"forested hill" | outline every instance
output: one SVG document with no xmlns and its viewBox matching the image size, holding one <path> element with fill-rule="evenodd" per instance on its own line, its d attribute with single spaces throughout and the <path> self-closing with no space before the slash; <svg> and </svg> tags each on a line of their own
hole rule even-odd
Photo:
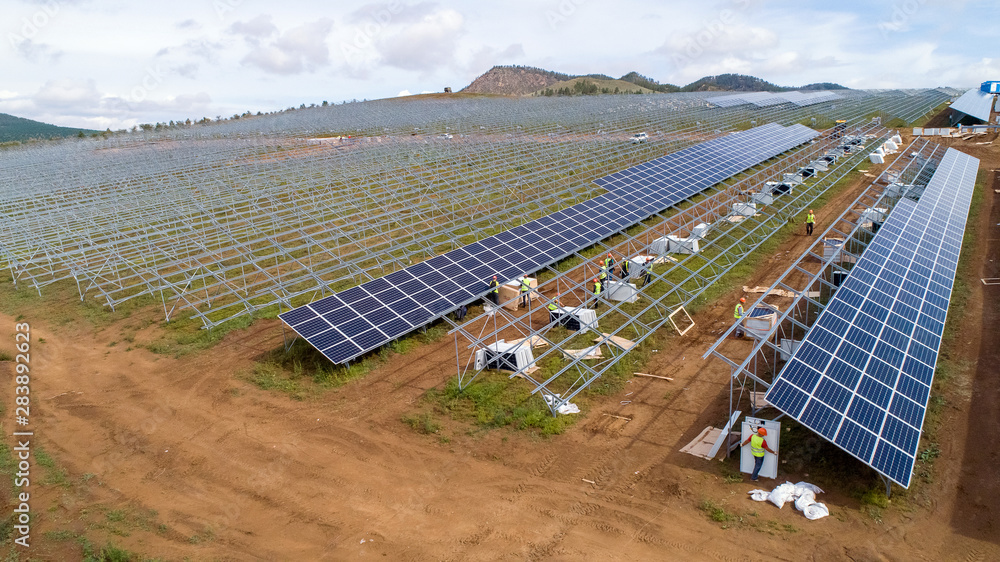
<svg viewBox="0 0 1000 562">
<path fill-rule="evenodd" d="M 56 126 L 7 114 L 0 113 L 0 142 L 23 141 L 34 139 L 47 139 L 55 137 L 65 137 L 83 134 L 88 135 L 98 132 L 91 130 Z"/>
</svg>

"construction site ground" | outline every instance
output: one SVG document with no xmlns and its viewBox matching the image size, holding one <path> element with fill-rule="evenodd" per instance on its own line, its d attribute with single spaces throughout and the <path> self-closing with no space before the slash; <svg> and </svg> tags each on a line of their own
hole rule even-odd
<svg viewBox="0 0 1000 562">
<path fill-rule="evenodd" d="M 31 547 L 4 546 L 24 559 L 71 560 L 82 557 L 83 543 L 115 545 L 146 557 L 168 560 L 804 560 L 1000 560 L 1000 477 L 1000 387 L 997 383 L 1000 360 L 1000 286 L 985 286 L 979 278 L 1000 276 L 1000 180 L 1000 151 L 980 139 L 940 139 L 977 157 L 989 175 L 977 224 L 980 237 L 973 253 L 966 252 L 968 299 L 964 316 L 948 318 L 957 331 L 941 355 L 949 370 L 933 474 L 876 509 L 821 471 L 810 476 L 811 463 L 785 457 L 776 480 L 757 483 L 733 475 L 733 462 L 708 461 L 678 451 L 708 425 L 721 426 L 728 410 L 729 367 L 700 357 L 730 324 L 737 290 L 695 315 L 696 328 L 660 351 L 642 371 L 674 380 L 635 376 L 620 394 L 591 400 L 578 421 L 562 434 L 548 437 L 513 429 L 484 430 L 464 420 L 441 418 L 435 433 L 420 433 L 401 420 L 416 411 L 428 390 L 443 387 L 455 374 L 455 342 L 447 337 L 397 356 L 362 378 L 300 400 L 252 384 L 240 375 L 284 342 L 279 321 L 261 320 L 203 352 L 176 357 L 152 353 L 138 345 L 156 337 L 157 323 L 134 334 L 134 344 L 123 340 L 126 320 L 97 330 L 88 321 L 58 323 L 43 308 L 0 314 L 1 351 L 13 347 L 14 321 L 31 323 L 33 461 L 31 487 Z M 747 491 L 787 481 L 811 481 L 827 491 L 819 497 L 832 516 L 811 522 L 792 507 L 750 501 Z M 740 285 L 766 286 L 813 242 L 802 229 Z M 5 443 L 13 447 L 14 365 L 0 362 Z M 825 216 L 837 216 L 873 179 L 856 173 L 851 185 L 817 213 L 820 233 Z M 871 470 L 858 462 L 843 469 L 870 475 Z M 11 478 L 5 478 L 1 497 L 10 500 Z M 69 300 L 44 306 L 80 306 Z"/>
</svg>

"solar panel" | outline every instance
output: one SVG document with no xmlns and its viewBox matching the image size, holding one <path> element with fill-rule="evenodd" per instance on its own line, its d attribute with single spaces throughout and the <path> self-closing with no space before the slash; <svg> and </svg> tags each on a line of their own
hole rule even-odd
<svg viewBox="0 0 1000 562">
<path fill-rule="evenodd" d="M 765 107 L 789 102 L 801 107 L 838 99 L 843 97 L 832 92 L 823 91 L 815 92 L 790 91 L 777 93 L 765 92 L 751 92 L 732 95 L 713 97 L 706 100 L 719 107 L 732 107 L 745 104 L 752 104 L 758 107 Z"/>
<path fill-rule="evenodd" d="M 958 261 L 979 160 L 949 148 L 918 203 L 902 198 L 768 391 L 765 400 L 903 487 L 909 487 Z"/>
<path fill-rule="evenodd" d="M 995 95 L 983 92 L 977 88 L 969 90 L 955 101 L 951 106 L 952 109 L 966 114 L 989 123 L 991 111 L 994 101 Z"/>
<path fill-rule="evenodd" d="M 430 322 L 485 292 L 487 279 L 495 273 L 502 282 L 553 263 L 681 201 L 733 175 L 814 138 L 819 133 L 801 125 L 783 127 L 773 123 L 712 140 L 597 180 L 608 193 L 469 245 L 279 315 L 285 323 L 335 363 L 343 363 L 391 341 Z"/>
</svg>

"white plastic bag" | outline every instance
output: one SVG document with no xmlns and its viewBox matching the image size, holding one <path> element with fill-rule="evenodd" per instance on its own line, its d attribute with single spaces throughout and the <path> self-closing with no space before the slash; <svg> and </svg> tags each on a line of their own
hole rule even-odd
<svg viewBox="0 0 1000 562">
<path fill-rule="evenodd" d="M 817 486 L 813 484 L 805 482 L 799 482 L 795 484 L 795 488 L 803 488 L 807 489 L 811 491 L 815 494 L 824 493 L 824 491 Z"/>
<path fill-rule="evenodd" d="M 813 503 L 805 508 L 803 511 L 805 517 L 810 520 L 815 520 L 829 515 L 829 509 L 822 503 Z"/>
<path fill-rule="evenodd" d="M 788 501 L 792 500 L 795 488 L 795 486 L 789 482 L 786 482 L 778 486 L 769 494 L 768 499 L 770 501 L 780 509 Z"/>
<path fill-rule="evenodd" d="M 795 501 L 795 508 L 800 511 L 804 512 L 807 507 L 815 503 L 815 494 L 810 490 L 798 488 L 796 490 L 803 490 Z"/>
<path fill-rule="evenodd" d="M 769 492 L 765 490 L 755 489 L 747 493 L 750 494 L 752 500 L 762 502 L 768 500 Z"/>
</svg>

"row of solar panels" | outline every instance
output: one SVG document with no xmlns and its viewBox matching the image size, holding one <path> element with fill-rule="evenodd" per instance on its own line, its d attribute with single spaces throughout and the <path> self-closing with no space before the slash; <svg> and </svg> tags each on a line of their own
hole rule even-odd
<svg viewBox="0 0 1000 562">
<path fill-rule="evenodd" d="M 977 88 L 969 90 L 952 103 L 951 108 L 952 109 L 984 121 L 989 122 L 994 101 L 997 96 L 994 94 L 983 92 Z"/>
<path fill-rule="evenodd" d="M 555 262 L 675 204 L 731 176 L 814 138 L 819 133 L 800 125 L 786 127 L 770 124 L 715 139 L 596 181 L 610 191 L 598 197 L 350 289 L 279 315 L 282 320 L 334 363 L 344 363 L 427 324 L 462 305 L 474 301 L 486 291 L 486 281 L 496 274 L 501 283 Z"/>
<path fill-rule="evenodd" d="M 764 107 L 789 103 L 802 107 L 834 100 L 841 99 L 840 95 L 827 91 L 811 92 L 791 91 L 789 92 L 754 92 L 714 97 L 706 100 L 719 107 L 732 107 L 745 104 L 752 104 L 758 107 Z"/>
<path fill-rule="evenodd" d="M 902 198 L 765 395 L 768 402 L 900 485 L 909 487 L 959 258 L 979 160 L 949 148 L 918 203 Z"/>
</svg>

